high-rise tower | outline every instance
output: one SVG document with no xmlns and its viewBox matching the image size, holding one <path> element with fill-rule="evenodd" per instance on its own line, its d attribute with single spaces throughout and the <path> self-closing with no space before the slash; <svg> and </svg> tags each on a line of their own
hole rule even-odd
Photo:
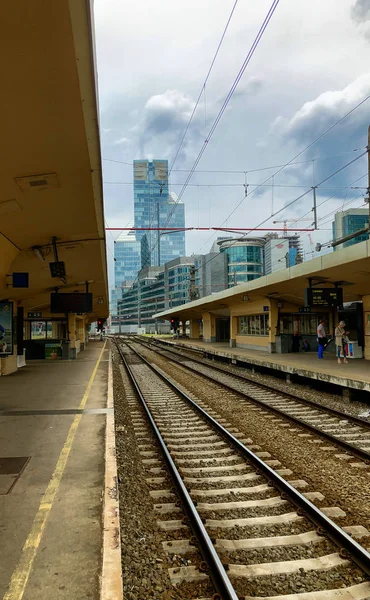
<svg viewBox="0 0 370 600">
<path fill-rule="evenodd" d="M 174 193 L 169 194 L 168 179 L 168 160 L 134 160 L 134 223 L 136 228 L 150 228 L 145 231 L 136 231 L 136 239 L 142 243 L 142 266 L 152 266 L 161 265 L 170 260 L 185 255 L 185 232 L 177 232 L 169 234 L 159 229 L 163 227 L 185 228 L 184 203 L 178 202 Z M 142 241 L 145 235 L 146 239 Z"/>
</svg>

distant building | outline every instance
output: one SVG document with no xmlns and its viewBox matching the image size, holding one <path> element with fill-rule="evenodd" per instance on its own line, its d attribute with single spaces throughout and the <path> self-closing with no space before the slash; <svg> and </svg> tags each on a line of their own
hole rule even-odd
<svg viewBox="0 0 370 600">
<path fill-rule="evenodd" d="M 264 249 L 265 259 L 265 274 L 268 275 L 268 274 L 282 270 L 289 266 L 289 240 L 285 238 L 279 239 L 274 238 L 266 241 Z"/>
<path fill-rule="evenodd" d="M 131 230 L 122 232 L 115 242 L 114 249 L 114 255 L 115 261 L 114 265 L 115 287 L 120 287 L 124 281 L 134 280 L 141 267 L 141 242 L 136 238 L 135 231 Z"/>
<path fill-rule="evenodd" d="M 169 193 L 168 182 L 168 160 L 135 160 L 133 168 L 134 172 L 134 218 L 135 228 L 143 228 L 143 231 L 136 231 L 136 238 L 141 242 L 142 238 L 146 238 L 142 248 L 143 252 L 142 261 L 142 267 L 161 265 L 174 258 L 185 255 L 185 231 L 167 234 L 157 228 L 164 227 L 185 228 L 185 220 L 184 203 L 178 201 L 175 194 Z"/>
<path fill-rule="evenodd" d="M 117 302 L 122 296 L 122 288 L 120 287 L 115 287 L 111 289 L 110 294 L 110 314 L 114 319 L 117 315 Z"/>
<path fill-rule="evenodd" d="M 279 271 L 285 268 L 291 267 L 302 262 L 303 260 L 300 238 L 299 235 L 287 235 L 279 238 L 277 234 L 270 234 L 265 237 L 266 242 L 264 249 L 265 275 Z"/>
<path fill-rule="evenodd" d="M 265 238 L 246 238 L 227 239 L 219 242 L 220 252 L 226 254 L 227 258 L 228 288 L 238 284 L 253 280 L 264 275 L 264 252 Z"/>
<path fill-rule="evenodd" d="M 210 253 L 206 255 L 197 255 L 189 257 L 179 257 L 159 267 L 147 267 L 141 270 L 131 289 L 123 289 L 122 297 L 118 301 L 118 313 L 122 332 L 136 331 L 137 327 L 145 327 L 147 332 L 157 331 L 164 333 L 169 330 L 169 323 L 157 323 L 153 320 L 152 315 L 163 310 L 183 304 L 190 301 L 194 292 L 196 297 L 202 297 L 228 288 L 227 257 L 225 253 Z"/>
<path fill-rule="evenodd" d="M 364 228 L 369 222 L 369 208 L 364 208 L 362 209 L 349 209 L 346 211 L 341 211 L 336 213 L 334 222 L 332 223 L 333 241 L 338 240 Z M 350 246 L 369 239 L 368 233 L 364 233 L 334 247 L 334 251 Z"/>
<path fill-rule="evenodd" d="M 224 252 L 220 252 L 218 247 L 218 251 L 209 253 L 205 255 L 200 255 L 193 257 L 196 270 L 196 285 L 200 298 L 223 290 L 228 288 L 228 269 L 227 254 Z"/>
</svg>

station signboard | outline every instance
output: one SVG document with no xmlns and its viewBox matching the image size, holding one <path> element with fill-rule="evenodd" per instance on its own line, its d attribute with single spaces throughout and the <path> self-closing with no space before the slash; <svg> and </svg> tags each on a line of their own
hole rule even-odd
<svg viewBox="0 0 370 600">
<path fill-rule="evenodd" d="M 305 291 L 305 307 L 325 307 L 339 307 L 343 305 L 343 292 L 342 288 L 318 288 L 315 287 L 311 288 L 307 288 Z"/>
<path fill-rule="evenodd" d="M 13 354 L 13 304 L 10 302 L 0 302 L 0 355 L 9 355 Z"/>
</svg>

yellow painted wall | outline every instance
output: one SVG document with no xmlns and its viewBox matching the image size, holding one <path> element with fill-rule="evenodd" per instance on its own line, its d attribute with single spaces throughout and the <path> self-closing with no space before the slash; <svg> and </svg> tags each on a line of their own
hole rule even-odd
<svg viewBox="0 0 370 600">
<path fill-rule="evenodd" d="M 8 356 L 5 358 L 1 358 L 0 361 L 0 375 L 3 376 L 8 375 L 16 371 L 17 369 L 17 345 L 13 345 L 13 354 Z"/>
<path fill-rule="evenodd" d="M 200 325 L 197 320 L 190 320 L 190 337 L 194 339 L 199 339 L 200 333 Z"/>
<path fill-rule="evenodd" d="M 263 336 L 241 335 L 237 335 L 236 338 L 236 344 L 242 344 L 246 345 L 247 344 L 253 346 L 261 346 L 261 349 L 265 348 L 263 347 L 268 347 L 269 343 L 269 336 Z"/>
</svg>

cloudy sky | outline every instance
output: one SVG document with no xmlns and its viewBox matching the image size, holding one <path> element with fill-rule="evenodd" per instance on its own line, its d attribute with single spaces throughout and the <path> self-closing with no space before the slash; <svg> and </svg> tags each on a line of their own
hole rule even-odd
<svg viewBox="0 0 370 600">
<path fill-rule="evenodd" d="M 185 204 L 187 226 L 255 227 L 364 151 L 367 143 L 367 128 L 370 122 L 370 99 L 298 158 L 299 162 L 284 169 L 262 187 L 254 188 L 279 169 L 258 170 L 288 162 L 370 93 L 370 0 L 280 0 L 275 12 L 182 198 Z M 106 220 L 109 226 L 126 226 L 133 216 L 132 160 L 142 158 L 174 159 L 235 0 L 186 0 L 95 0 L 95 17 L 100 103 Z M 178 193 L 202 146 L 271 5 L 272 0 L 238 0 L 234 13 L 207 85 L 171 174 L 171 189 Z M 363 157 L 318 188 L 318 213 L 320 231 L 310 236 L 313 242 L 331 240 L 331 218 L 334 210 L 362 206 L 365 189 L 354 190 L 352 186 L 366 187 L 367 159 Z M 269 227 L 276 219 L 311 218 L 312 197 L 310 193 L 266 222 Z M 213 232 L 189 232 L 187 236 L 187 254 L 209 251 Z M 298 222 L 296 226 L 310 227 L 310 220 Z M 113 250 L 113 237 L 108 233 L 108 247 Z M 305 233 L 305 249 L 310 251 L 310 240 Z M 243 183 L 248 183 L 248 194 L 245 199 Z M 110 274 L 113 262 L 109 252 Z"/>
</svg>

